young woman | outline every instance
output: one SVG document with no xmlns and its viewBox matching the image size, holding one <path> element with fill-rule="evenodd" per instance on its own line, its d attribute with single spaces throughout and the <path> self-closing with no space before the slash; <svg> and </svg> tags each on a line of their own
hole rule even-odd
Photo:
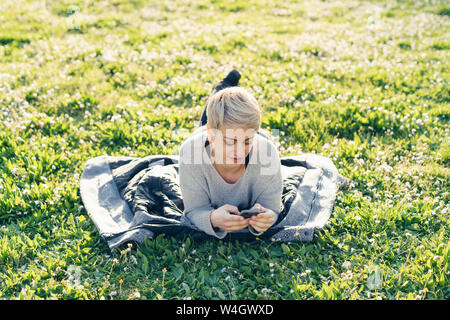
<svg viewBox="0 0 450 320">
<path fill-rule="evenodd" d="M 261 112 L 257 102 L 251 94 L 237 85 L 241 75 L 234 69 L 213 91 L 209 97 L 198 129 L 181 145 L 179 175 L 185 215 L 199 229 L 218 238 L 223 238 L 230 232 L 250 232 L 255 235 L 260 235 L 275 223 L 281 208 L 282 179 L 280 158 L 273 142 L 260 132 Z M 255 209 L 261 211 L 258 215 L 247 218 L 240 216 L 239 212 L 245 209 Z"/>
</svg>

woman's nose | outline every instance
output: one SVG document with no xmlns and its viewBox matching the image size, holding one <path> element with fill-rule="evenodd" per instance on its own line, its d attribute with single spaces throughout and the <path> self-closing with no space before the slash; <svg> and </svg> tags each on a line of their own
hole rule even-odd
<svg viewBox="0 0 450 320">
<path fill-rule="evenodd" d="M 246 146 L 244 145 L 235 145 L 234 150 L 234 155 L 239 158 L 240 157 L 244 156 L 246 152 Z"/>
</svg>

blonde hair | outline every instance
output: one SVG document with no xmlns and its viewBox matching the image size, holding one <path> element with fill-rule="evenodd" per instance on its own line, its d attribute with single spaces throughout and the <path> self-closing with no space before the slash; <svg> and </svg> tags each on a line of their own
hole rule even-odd
<svg viewBox="0 0 450 320">
<path fill-rule="evenodd" d="M 240 87 L 235 86 L 223 89 L 209 97 L 207 101 L 207 121 L 209 128 L 222 130 L 225 126 L 251 128 L 257 131 L 260 129 L 261 121 L 261 110 L 255 98 L 246 90 Z"/>
</svg>

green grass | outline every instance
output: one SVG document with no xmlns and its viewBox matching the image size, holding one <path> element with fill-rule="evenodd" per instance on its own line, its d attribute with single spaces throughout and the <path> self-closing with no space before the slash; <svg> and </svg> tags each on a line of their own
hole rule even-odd
<svg viewBox="0 0 450 320">
<path fill-rule="evenodd" d="M 449 299 L 449 98 L 449 9 L 447 1 L 165 1 L 122 0 L 106 1 L 67 0 L 44 1 L 6 0 L 0 6 L 0 299 Z M 232 68 L 242 71 L 241 85 L 253 92 L 264 110 L 263 127 L 281 130 L 277 145 L 282 156 L 311 151 L 331 158 L 343 175 L 350 179 L 349 188 L 338 193 L 333 214 L 326 229 L 317 233 L 312 243 L 303 243 L 195 241 L 189 238 L 163 236 L 111 253 L 84 209 L 79 195 L 79 179 L 87 159 L 104 154 L 142 157 L 152 154 L 178 154 L 179 146 L 197 124 L 210 89 Z"/>
</svg>

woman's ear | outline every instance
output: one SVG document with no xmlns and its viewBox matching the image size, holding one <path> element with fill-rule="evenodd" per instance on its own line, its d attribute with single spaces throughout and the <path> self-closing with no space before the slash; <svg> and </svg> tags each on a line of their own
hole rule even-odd
<svg viewBox="0 0 450 320">
<path fill-rule="evenodd" d="M 210 128 L 208 124 L 206 124 L 207 136 L 209 142 L 210 154 L 212 158 L 215 156 L 215 151 L 214 144 L 213 144 L 215 136 L 214 135 L 214 130 Z"/>
<path fill-rule="evenodd" d="M 206 124 L 207 135 L 210 145 L 211 145 L 214 140 L 213 129 L 212 131 L 208 124 Z"/>
</svg>

